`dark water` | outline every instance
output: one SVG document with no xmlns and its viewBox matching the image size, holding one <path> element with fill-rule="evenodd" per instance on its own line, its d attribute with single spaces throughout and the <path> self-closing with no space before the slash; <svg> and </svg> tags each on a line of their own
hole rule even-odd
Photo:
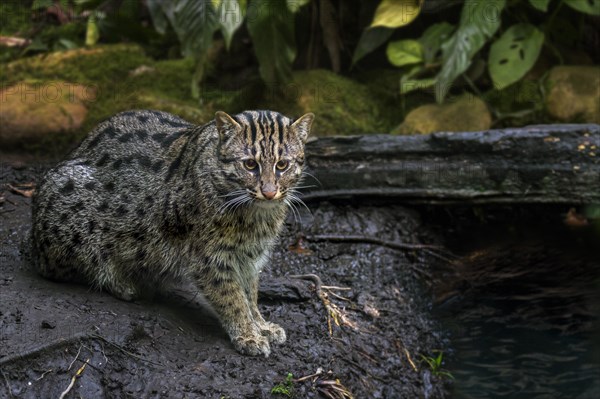
<svg viewBox="0 0 600 399">
<path fill-rule="evenodd" d="M 579 230 L 560 226 L 537 234 L 511 234 L 507 239 L 479 240 L 451 270 L 446 270 L 436 287 L 438 302 L 436 310 L 450 336 L 453 352 L 446 354 L 444 367 L 455 377 L 451 390 L 453 398 L 525 398 L 530 399 L 563 398 L 600 398 L 600 238 L 590 227 Z"/>
</svg>

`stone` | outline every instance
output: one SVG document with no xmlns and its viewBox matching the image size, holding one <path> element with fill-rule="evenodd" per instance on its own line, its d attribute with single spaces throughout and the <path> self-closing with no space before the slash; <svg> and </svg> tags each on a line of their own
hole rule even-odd
<svg viewBox="0 0 600 399">
<path fill-rule="evenodd" d="M 562 122 L 600 123 L 600 67 L 596 66 L 556 66 L 549 72 L 547 83 L 548 86 L 545 101 L 547 111 L 550 116 Z"/>
<path fill-rule="evenodd" d="M 311 136 L 354 135 L 386 132 L 398 123 L 395 119 L 398 113 L 396 109 L 390 106 L 381 95 L 375 94 L 367 85 L 326 70 L 315 69 L 304 71 L 294 71 L 292 82 L 280 84 L 274 87 L 265 87 L 260 83 L 254 86 L 242 89 L 239 94 L 240 99 L 235 110 L 252 109 L 274 109 L 286 115 L 293 117 L 298 117 L 307 112 L 313 112 L 316 116 L 311 132 Z"/>
<path fill-rule="evenodd" d="M 88 112 L 86 103 L 94 101 L 96 97 L 96 87 L 61 81 L 36 82 L 28 81 L 23 81 L 0 89 L 0 142 L 4 148 L 13 147 L 26 147 L 32 144 L 54 140 L 59 136 L 77 131 L 85 121 Z"/>
<path fill-rule="evenodd" d="M 491 115 L 484 101 L 479 98 L 469 94 L 466 94 L 454 99 L 448 99 L 446 103 L 442 104 L 428 104 L 420 106 L 414 109 L 407 114 L 403 123 L 394 130 L 391 134 L 426 134 L 434 132 L 449 132 L 480 131 L 487 130 L 491 127 L 492 119 Z"/>
</svg>

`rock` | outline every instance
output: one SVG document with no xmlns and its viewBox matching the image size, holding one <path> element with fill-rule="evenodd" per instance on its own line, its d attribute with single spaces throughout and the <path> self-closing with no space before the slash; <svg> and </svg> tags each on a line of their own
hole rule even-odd
<svg viewBox="0 0 600 399">
<path fill-rule="evenodd" d="M 391 133 L 395 134 L 416 134 L 414 133 L 426 134 L 434 132 L 454 132 L 477 131 L 487 130 L 491 127 L 492 117 L 484 101 L 472 95 L 466 94 L 452 100 L 448 100 L 448 102 L 440 105 L 436 104 L 429 104 L 418 107 L 407 114 L 406 118 L 402 124 Z"/>
<path fill-rule="evenodd" d="M 0 90 L 0 141 L 4 148 L 29 146 L 43 142 L 49 139 L 56 140 L 59 136 L 71 133 L 80 128 L 84 122 L 88 111 L 85 103 L 95 100 L 97 94 L 95 87 L 61 81 L 39 82 L 23 81 Z"/>
<path fill-rule="evenodd" d="M 397 123 L 397 111 L 383 100 L 382 96 L 374 93 L 366 85 L 326 70 L 294 71 L 292 82 L 266 88 L 260 83 L 242 89 L 239 93 L 240 98 L 233 112 L 254 108 L 273 109 L 286 115 L 298 117 L 307 112 L 313 112 L 317 116 L 313 125 L 312 135 L 319 136 L 346 135 L 380 133 L 387 131 Z"/>
<path fill-rule="evenodd" d="M 548 77 L 548 88 L 545 101 L 547 110 L 550 116 L 560 121 L 569 122 L 596 123 L 600 123 L 600 67 L 594 66 L 558 66 L 551 70 Z"/>
</svg>

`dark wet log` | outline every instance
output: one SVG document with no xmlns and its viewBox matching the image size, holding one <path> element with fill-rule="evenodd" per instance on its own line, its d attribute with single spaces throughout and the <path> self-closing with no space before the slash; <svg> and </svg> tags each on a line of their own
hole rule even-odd
<svg viewBox="0 0 600 399">
<path fill-rule="evenodd" d="M 600 203 L 600 125 L 544 125 L 521 128 L 459 133 L 436 133 L 428 135 L 408 136 L 378 135 L 322 138 L 309 143 L 307 147 L 309 170 L 321 183 L 318 187 L 304 189 L 303 199 L 307 201 L 338 198 L 389 197 L 409 202 L 432 203 L 564 203 L 572 204 Z"/>
</svg>

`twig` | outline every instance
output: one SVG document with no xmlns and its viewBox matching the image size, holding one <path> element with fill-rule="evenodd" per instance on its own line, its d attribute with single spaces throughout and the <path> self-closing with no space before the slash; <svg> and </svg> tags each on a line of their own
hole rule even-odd
<svg viewBox="0 0 600 399">
<path fill-rule="evenodd" d="M 36 381 L 39 381 L 45 377 L 45 375 L 53 371 L 53 369 L 48 369 L 50 370 L 45 371 L 41 376 L 36 379 Z"/>
<path fill-rule="evenodd" d="M 335 304 L 330 301 L 327 293 L 323 292 L 323 286 L 321 278 L 315 274 L 306 274 L 302 275 L 291 275 L 290 278 L 303 279 L 312 281 L 315 285 L 315 289 L 317 294 L 327 311 L 327 322 L 329 335 L 333 336 L 333 330 L 331 321 L 333 320 L 336 325 L 341 326 L 340 321 L 344 324 L 349 326 L 356 330 L 359 330 L 358 326 L 353 322 L 347 318 L 342 309 L 341 309 Z M 341 299 L 351 301 L 348 299 L 337 295 L 332 292 L 328 293 Z"/>
<path fill-rule="evenodd" d="M 101 340 L 110 345 L 114 347 L 123 353 L 129 356 L 137 359 L 147 363 L 162 367 L 166 367 L 163 364 L 146 359 L 140 356 L 134 354 L 128 351 L 121 346 L 112 342 L 98 334 L 91 334 L 91 337 L 94 338 Z"/>
<path fill-rule="evenodd" d="M 323 374 L 323 370 L 320 368 L 319 368 L 316 373 L 312 374 L 302 377 L 295 379 L 294 378 L 294 382 L 301 382 L 311 378 L 319 376 L 322 374 Z"/>
<path fill-rule="evenodd" d="M 75 375 L 74 374 L 69 385 L 62 393 L 59 398 L 60 399 L 64 399 L 66 395 L 67 395 L 74 385 L 77 378 L 80 377 L 88 363 L 89 363 L 90 359 L 87 359 L 83 365 L 78 369 Z"/>
<path fill-rule="evenodd" d="M 122 347 L 95 333 L 90 334 L 88 333 L 79 333 L 69 337 L 58 340 L 49 344 L 39 346 L 25 352 L 10 356 L 7 356 L 0 359 L 0 366 L 32 356 L 38 355 L 41 352 L 57 348 L 75 341 L 79 341 L 95 339 L 100 340 L 114 347 L 124 353 L 132 357 L 148 363 L 162 367 L 165 367 L 162 364 L 145 359 L 126 350 Z"/>
<path fill-rule="evenodd" d="M 13 398 L 12 391 L 10 384 L 7 377 L 2 369 L 0 369 L 0 373 L 2 374 L 4 381 L 6 385 L 6 388 L 8 392 L 8 394 L 11 399 Z"/>
<path fill-rule="evenodd" d="M 79 347 L 78 351 L 75 357 L 71 363 L 70 364 L 67 370 L 68 371 L 70 370 L 75 362 L 78 358 L 80 354 L 81 350 L 81 349 L 83 345 L 81 344 Z"/>
<path fill-rule="evenodd" d="M 322 285 L 321 287 L 322 289 L 333 290 L 337 290 L 348 291 L 352 289 L 349 287 L 344 287 L 332 286 L 328 286 Z"/>
<path fill-rule="evenodd" d="M 362 243 L 375 244 L 394 249 L 403 250 L 435 249 L 443 249 L 443 247 L 433 245 L 421 244 L 410 244 L 392 241 L 384 240 L 374 237 L 358 235 L 316 235 L 312 236 L 307 236 L 304 238 L 308 241 L 317 242 L 327 241 L 332 242 L 339 242 Z"/>
</svg>

